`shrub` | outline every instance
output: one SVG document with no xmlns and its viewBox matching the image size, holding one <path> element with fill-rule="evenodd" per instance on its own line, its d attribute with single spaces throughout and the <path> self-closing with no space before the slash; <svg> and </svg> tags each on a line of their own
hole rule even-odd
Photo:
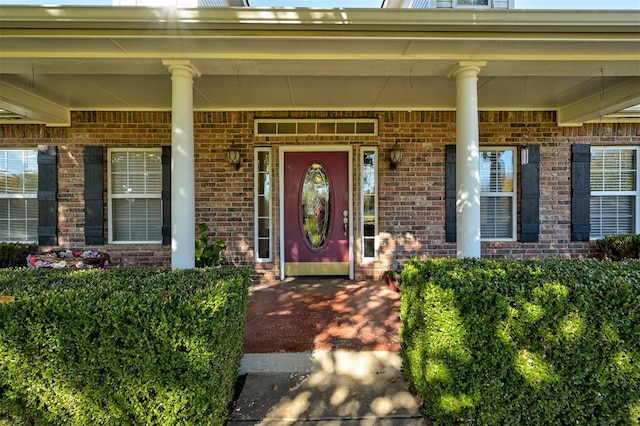
<svg viewBox="0 0 640 426">
<path fill-rule="evenodd" d="M 39 247 L 35 244 L 11 243 L 0 243 L 0 268 L 25 267 L 27 266 L 26 259 L 28 254 L 36 252 Z"/>
<path fill-rule="evenodd" d="M 613 235 L 605 237 L 596 241 L 596 249 L 607 259 L 618 261 L 631 258 L 636 259 L 640 258 L 640 234 L 632 234 L 630 235 Z"/>
<path fill-rule="evenodd" d="M 577 260 L 474 260 L 439 259 L 408 262 L 403 273 L 401 349 L 404 365 L 403 371 L 410 385 L 424 400 L 424 410 L 436 425 L 465 424 L 490 425 L 566 425 L 571 424 L 602 425 L 638 425 L 640 415 L 640 261 L 628 261 L 616 263 L 597 259 Z"/>
<path fill-rule="evenodd" d="M 195 242 L 195 267 L 208 267 L 220 265 L 225 261 L 222 253 L 227 247 L 222 238 L 218 237 L 215 237 L 212 242 L 209 235 L 209 229 L 207 225 L 203 223 L 198 225 L 198 236 Z"/>
<path fill-rule="evenodd" d="M 15 302 L 0 304 L 0 424 L 23 425 L 156 424 L 219 425 L 224 423 L 243 352 L 243 332 L 248 294 L 249 271 L 232 269 L 207 269 L 167 271 L 121 268 L 123 269 L 74 271 L 33 269 L 0 271 L 0 294 L 15 296 Z"/>
</svg>

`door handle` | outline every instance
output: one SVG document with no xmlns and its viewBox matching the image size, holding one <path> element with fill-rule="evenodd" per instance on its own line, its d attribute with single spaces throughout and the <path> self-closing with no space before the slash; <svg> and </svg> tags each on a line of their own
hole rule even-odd
<svg viewBox="0 0 640 426">
<path fill-rule="evenodd" d="M 344 236 L 346 236 L 348 235 L 348 225 L 349 221 L 348 216 L 349 215 L 348 210 L 344 210 L 343 213 L 344 234 Z"/>
</svg>

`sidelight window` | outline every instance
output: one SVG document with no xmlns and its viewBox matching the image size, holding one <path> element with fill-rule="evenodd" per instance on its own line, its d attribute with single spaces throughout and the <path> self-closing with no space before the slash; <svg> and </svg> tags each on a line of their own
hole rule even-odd
<svg viewBox="0 0 640 426">
<path fill-rule="evenodd" d="M 258 262 L 268 262 L 272 260 L 272 250 L 271 243 L 272 239 L 271 192 L 271 176 L 272 165 L 271 150 L 268 148 L 255 148 L 254 185 L 254 203 L 255 209 L 254 213 L 255 227 L 254 243 L 255 247 L 255 260 Z"/>
<path fill-rule="evenodd" d="M 361 234 L 362 256 L 363 260 L 373 260 L 377 258 L 378 246 L 378 190 L 377 183 L 378 161 L 378 155 L 377 148 L 373 147 L 363 147 L 361 154 L 361 166 L 362 170 L 361 183 L 361 224 L 362 222 Z"/>
</svg>

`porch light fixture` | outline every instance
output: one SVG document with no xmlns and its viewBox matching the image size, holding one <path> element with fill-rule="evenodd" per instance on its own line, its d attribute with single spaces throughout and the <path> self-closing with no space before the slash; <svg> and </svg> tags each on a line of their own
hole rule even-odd
<svg viewBox="0 0 640 426">
<path fill-rule="evenodd" d="M 231 146 L 226 152 L 228 162 L 233 166 L 234 166 L 235 170 L 239 170 L 240 168 L 240 151 L 236 146 L 234 141 Z"/>
<path fill-rule="evenodd" d="M 393 145 L 393 146 L 390 152 L 390 169 L 392 170 L 396 170 L 402 159 L 403 153 L 402 149 L 397 142 Z"/>
<path fill-rule="evenodd" d="M 526 165 L 529 164 L 529 147 L 526 145 L 522 147 L 521 152 L 521 163 L 522 165 Z"/>
</svg>

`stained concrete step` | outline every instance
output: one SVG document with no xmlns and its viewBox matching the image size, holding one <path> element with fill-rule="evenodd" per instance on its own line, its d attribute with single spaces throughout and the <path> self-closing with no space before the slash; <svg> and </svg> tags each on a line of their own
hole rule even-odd
<svg viewBox="0 0 640 426">
<path fill-rule="evenodd" d="M 427 425 L 419 410 L 419 403 L 409 391 L 400 373 L 401 362 L 397 353 L 375 352 L 337 352 L 327 351 L 310 353 L 253 354 L 257 356 L 245 356 L 242 367 L 246 380 L 235 407 L 227 424 L 231 426 L 249 425 Z"/>
<path fill-rule="evenodd" d="M 426 424 L 419 412 L 416 399 L 408 390 L 402 378 L 396 373 L 384 373 L 368 376 L 317 372 L 313 373 L 249 373 L 228 425 L 260 424 L 265 425 L 308 424 L 362 424 L 421 425 Z"/>
</svg>

